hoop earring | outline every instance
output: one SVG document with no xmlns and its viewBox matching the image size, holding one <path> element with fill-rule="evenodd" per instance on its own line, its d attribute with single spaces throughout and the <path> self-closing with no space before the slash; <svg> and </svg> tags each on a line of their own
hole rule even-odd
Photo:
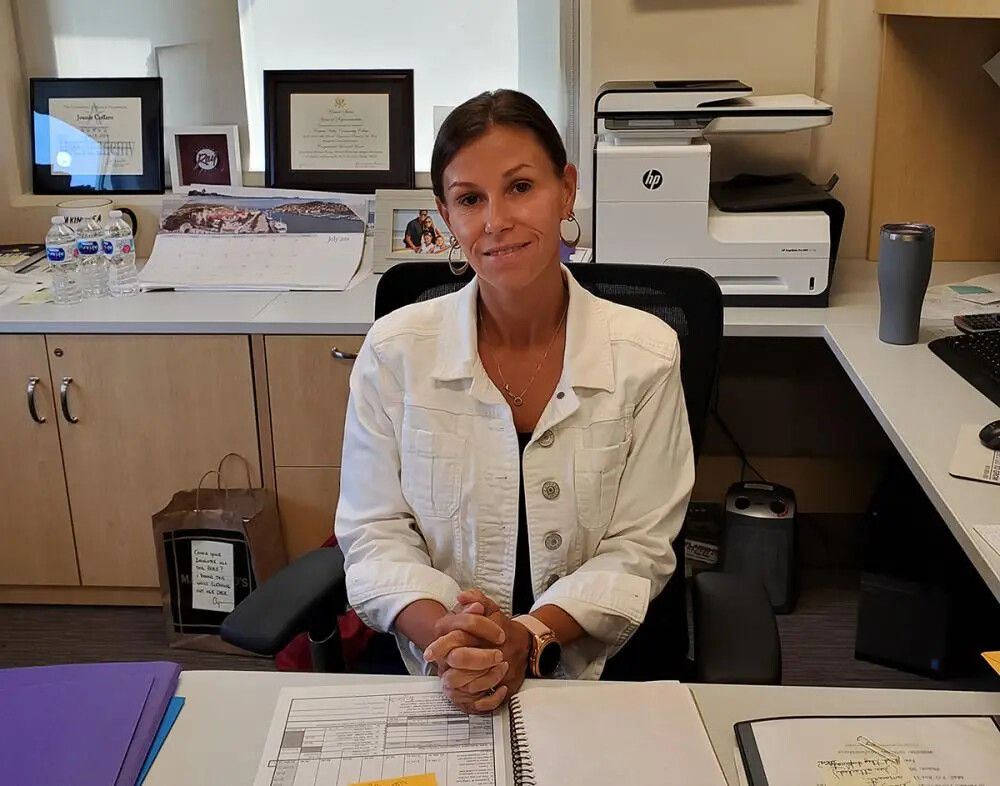
<svg viewBox="0 0 1000 786">
<path fill-rule="evenodd" d="M 461 264 L 456 265 L 453 259 L 453 255 L 456 249 L 460 250 L 460 245 L 456 237 L 452 235 L 451 244 L 448 255 L 447 262 L 451 273 L 456 276 L 462 276 L 467 271 L 469 264 L 467 260 L 461 262 Z"/>
<path fill-rule="evenodd" d="M 573 223 L 576 228 L 576 235 L 572 242 L 563 237 L 562 236 L 562 230 L 560 226 L 560 238 L 565 245 L 571 248 L 576 248 L 580 241 L 582 234 L 582 229 L 579 222 L 574 213 L 571 212 L 569 216 L 564 221 Z"/>
</svg>

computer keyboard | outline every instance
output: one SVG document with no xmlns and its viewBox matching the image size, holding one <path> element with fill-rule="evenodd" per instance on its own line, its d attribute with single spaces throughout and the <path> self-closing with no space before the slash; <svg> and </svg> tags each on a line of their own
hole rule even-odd
<svg viewBox="0 0 1000 786">
<path fill-rule="evenodd" d="M 1000 331 L 988 333 L 966 334 L 946 337 L 934 340 L 929 343 L 929 348 L 961 376 L 1000 407 Z"/>
</svg>

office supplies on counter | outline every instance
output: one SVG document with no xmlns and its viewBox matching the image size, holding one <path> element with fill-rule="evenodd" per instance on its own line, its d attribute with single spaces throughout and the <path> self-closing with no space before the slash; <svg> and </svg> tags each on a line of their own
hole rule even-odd
<svg viewBox="0 0 1000 786">
<path fill-rule="evenodd" d="M 969 314 L 955 315 L 954 320 L 955 326 L 964 333 L 971 334 L 984 333 L 1000 331 L 1000 312 L 990 312 L 992 313 L 974 314 Z"/>
<path fill-rule="evenodd" d="M 952 322 L 957 315 L 984 314 L 998 311 L 1000 300 L 1000 273 L 974 277 L 962 282 L 930 286 L 925 295 L 921 315 L 923 320 Z"/>
<path fill-rule="evenodd" d="M 955 449 L 949 467 L 949 474 L 955 477 L 1000 484 L 1000 450 L 987 447 L 980 439 L 981 428 L 975 424 L 966 424 L 961 427 Z"/>
<path fill-rule="evenodd" d="M 989 423 L 982 428 L 978 434 L 979 439 L 982 445 L 988 449 L 996 451 L 1000 450 L 1000 419 Z"/>
<path fill-rule="evenodd" d="M 411 681 L 362 685 L 283 689 L 278 699 L 254 786 L 293 781 L 300 769 L 316 772 L 315 745 L 321 739 L 324 755 L 318 766 L 318 781 L 333 783 L 356 783 L 410 775 L 434 774 L 439 786 L 473 783 L 489 786 L 568 784 L 603 786 L 612 783 L 659 783 L 668 769 L 677 783 L 720 786 L 726 783 L 689 690 L 681 684 L 662 682 L 572 686 L 528 684 L 502 709 L 488 716 L 470 716 L 456 709 L 441 692 L 438 681 Z"/>
<path fill-rule="evenodd" d="M 971 335 L 965 334 L 934 339 L 927 347 L 964 379 L 976 388 L 994 403 L 1000 406 L 1000 332 L 992 332 Z"/>
<path fill-rule="evenodd" d="M 728 305 L 826 306 L 844 218 L 844 206 L 828 193 L 833 184 L 819 186 L 796 174 L 777 177 L 741 176 L 725 184 L 710 185 L 711 145 L 705 137 L 718 134 L 789 132 L 826 126 L 832 122 L 833 107 L 806 95 L 752 96 L 751 88 L 735 80 L 605 82 L 595 100 L 594 257 L 597 263 L 670 264 L 703 268 L 718 280 Z"/>
<path fill-rule="evenodd" d="M 0 758 L 4 763 L 4 779 L 19 784 L 73 783 L 79 786 L 134 786 L 177 684 L 180 666 L 168 662 L 128 663 L 106 663 L 9 669 L 0 671 Z"/>
<path fill-rule="evenodd" d="M 1000 651 L 995 652 L 984 652 L 982 655 L 992 669 L 1000 676 Z"/>
<path fill-rule="evenodd" d="M 136 786 L 142 786 L 145 778 L 171 729 L 185 703 L 185 698 L 174 696 L 170 701 L 151 744 L 136 782 Z"/>
<path fill-rule="evenodd" d="M 877 276 L 880 307 L 879 312 L 878 335 L 882 342 L 899 345 L 915 344 L 919 336 L 921 309 L 930 278 L 934 248 L 935 230 L 933 226 L 922 224 L 885 224 L 880 231 Z"/>
<path fill-rule="evenodd" d="M 801 786 L 817 784 L 852 786 L 912 786 L 929 773 L 936 779 L 950 783 L 994 784 L 1000 771 L 1000 717 L 982 716 L 859 716 L 855 717 L 800 717 L 772 718 L 740 722 L 734 728 L 749 786 Z"/>
<path fill-rule="evenodd" d="M 0 245 L 0 269 L 16 274 L 29 269 L 45 258 L 45 245 L 40 243 L 30 243 L 28 244 L 12 244 Z"/>
</svg>

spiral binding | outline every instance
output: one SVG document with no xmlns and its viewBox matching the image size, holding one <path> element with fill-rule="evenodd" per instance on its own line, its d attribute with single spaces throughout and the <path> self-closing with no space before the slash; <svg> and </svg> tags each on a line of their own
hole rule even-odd
<svg viewBox="0 0 1000 786">
<path fill-rule="evenodd" d="M 527 732 L 519 698 L 515 695 L 509 702 L 510 735 L 512 766 L 514 779 L 514 786 L 535 786 L 535 780 L 532 762 L 527 740 Z"/>
</svg>

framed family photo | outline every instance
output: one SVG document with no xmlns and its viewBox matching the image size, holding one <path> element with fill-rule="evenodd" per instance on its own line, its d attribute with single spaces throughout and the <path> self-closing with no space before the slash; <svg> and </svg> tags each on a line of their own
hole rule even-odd
<svg viewBox="0 0 1000 786">
<path fill-rule="evenodd" d="M 396 263 L 408 261 L 447 261 L 451 248 L 452 236 L 446 224 L 438 211 L 432 190 L 376 190 L 375 241 L 373 259 L 373 271 L 379 273 L 384 272 Z M 458 262 L 464 259 L 459 247 L 452 255 L 453 261 Z"/>
<path fill-rule="evenodd" d="M 31 78 L 30 99 L 32 143 L 32 186 L 35 194 L 129 194 L 164 193 L 162 80 L 158 77 L 138 78 Z"/>
<path fill-rule="evenodd" d="M 265 147 L 265 186 L 277 188 L 328 190 L 369 194 L 378 189 L 406 189 L 414 186 L 414 81 L 412 69 L 395 70 L 344 70 L 264 71 Z"/>
<path fill-rule="evenodd" d="M 243 185 L 238 128 L 236 125 L 217 126 L 174 127 L 167 130 L 167 149 L 170 166 L 172 191 L 176 193 L 187 193 L 194 188 L 205 186 L 225 186 L 238 187 Z"/>
</svg>

